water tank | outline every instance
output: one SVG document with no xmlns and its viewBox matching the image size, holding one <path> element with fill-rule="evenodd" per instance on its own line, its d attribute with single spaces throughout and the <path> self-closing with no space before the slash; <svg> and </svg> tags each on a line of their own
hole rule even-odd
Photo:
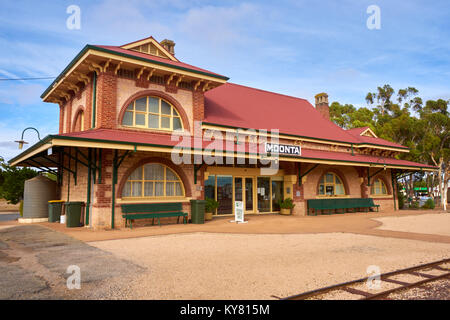
<svg viewBox="0 0 450 320">
<path fill-rule="evenodd" d="M 56 199 L 56 193 L 57 187 L 56 182 L 44 176 L 39 175 L 31 179 L 25 181 L 24 189 L 23 212 L 23 218 L 25 219 L 48 218 L 48 201 Z"/>
</svg>

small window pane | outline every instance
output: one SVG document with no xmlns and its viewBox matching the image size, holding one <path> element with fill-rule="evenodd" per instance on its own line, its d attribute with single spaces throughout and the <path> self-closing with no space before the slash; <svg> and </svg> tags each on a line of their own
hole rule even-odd
<svg viewBox="0 0 450 320">
<path fill-rule="evenodd" d="M 146 108 L 147 98 L 145 97 L 146 98 L 142 98 L 135 101 L 135 110 L 138 111 L 142 111 L 146 112 Z"/>
<path fill-rule="evenodd" d="M 155 113 L 159 113 L 159 99 L 153 97 L 149 97 L 148 99 L 149 105 L 149 112 Z"/>
<path fill-rule="evenodd" d="M 131 194 L 131 184 L 130 182 L 126 182 L 123 190 L 122 195 L 124 197 L 129 197 Z"/>
<path fill-rule="evenodd" d="M 161 128 L 169 129 L 170 127 L 170 117 L 161 117 Z"/>
<path fill-rule="evenodd" d="M 326 186 L 326 194 L 329 195 L 334 195 L 334 186 Z"/>
<path fill-rule="evenodd" d="M 126 111 L 133 111 L 134 105 L 132 102 L 127 108 Z"/>
<path fill-rule="evenodd" d="M 179 115 L 176 109 L 175 108 L 171 108 L 173 109 L 173 116 L 175 117 L 179 117 Z"/>
<path fill-rule="evenodd" d="M 144 196 L 153 196 L 153 187 L 154 183 L 152 182 L 145 182 L 144 187 Z"/>
<path fill-rule="evenodd" d="M 325 179 L 326 177 L 326 182 L 329 183 L 333 183 L 333 174 L 327 173 Z"/>
<path fill-rule="evenodd" d="M 176 184 L 175 182 L 175 195 L 178 196 L 182 196 L 182 189 L 181 184 L 177 182 Z"/>
<path fill-rule="evenodd" d="M 171 107 L 168 103 L 163 100 L 161 100 L 161 113 L 167 115 L 171 115 Z"/>
<path fill-rule="evenodd" d="M 166 185 L 166 196 L 174 196 L 174 182 L 167 182 Z"/>
<path fill-rule="evenodd" d="M 151 128 L 159 128 L 159 116 L 157 115 L 149 114 L 148 121 L 148 127 Z"/>
<path fill-rule="evenodd" d="M 324 195 L 325 193 L 325 189 L 324 184 L 320 184 L 319 187 L 319 193 L 320 195 Z"/>
<path fill-rule="evenodd" d="M 135 116 L 135 124 L 140 126 L 144 126 L 145 124 L 145 114 L 140 113 L 136 113 Z"/>
<path fill-rule="evenodd" d="M 341 195 L 345 194 L 343 185 L 341 184 L 336 184 L 335 187 L 335 194 L 337 195 Z"/>
<path fill-rule="evenodd" d="M 146 164 L 144 168 L 144 172 L 145 180 L 163 180 L 164 178 L 164 168 L 162 165 L 158 164 Z"/>
<path fill-rule="evenodd" d="M 173 120 L 173 128 L 174 130 L 181 129 L 182 129 L 181 121 L 180 118 L 174 117 Z"/>
<path fill-rule="evenodd" d="M 129 179 L 132 180 L 142 180 L 142 167 L 141 167 L 139 168 L 138 168 L 131 174 Z"/>
<path fill-rule="evenodd" d="M 142 195 L 142 182 L 132 182 L 132 196 L 135 197 L 141 197 Z"/>
<path fill-rule="evenodd" d="M 132 126 L 133 124 L 133 113 L 131 112 L 125 112 L 123 119 L 123 125 L 125 125 Z"/>
<path fill-rule="evenodd" d="M 167 169 L 166 172 L 166 180 L 178 180 L 177 176 L 169 169 Z"/>
<path fill-rule="evenodd" d="M 164 183 L 162 182 L 156 182 L 155 185 L 155 196 L 164 196 Z"/>
</svg>

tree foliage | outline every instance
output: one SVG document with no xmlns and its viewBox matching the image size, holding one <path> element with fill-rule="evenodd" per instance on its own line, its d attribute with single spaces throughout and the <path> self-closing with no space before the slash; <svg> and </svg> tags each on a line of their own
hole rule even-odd
<svg viewBox="0 0 450 320">
<path fill-rule="evenodd" d="M 368 126 L 381 138 L 401 144 L 410 148 L 410 152 L 397 156 L 402 159 L 420 162 L 439 167 L 439 172 L 425 178 L 431 180 L 431 186 L 440 186 L 442 195 L 444 186 L 449 181 L 450 155 L 450 121 L 448 109 L 450 102 L 442 99 L 424 101 L 418 96 L 419 92 L 415 87 L 409 87 L 395 91 L 390 85 L 386 84 L 373 92 L 369 92 L 366 96 L 367 107 L 356 108 L 352 105 L 348 104 L 343 105 L 337 102 L 333 102 L 330 107 L 330 117 L 332 121 L 342 128 L 347 129 Z"/>
<path fill-rule="evenodd" d="M 3 198 L 8 201 L 8 203 L 16 204 L 23 199 L 24 187 L 24 182 L 29 179 L 35 177 L 38 173 L 37 171 L 27 168 L 22 168 L 12 167 L 7 164 L 1 156 L 0 158 L 0 198 Z"/>
</svg>

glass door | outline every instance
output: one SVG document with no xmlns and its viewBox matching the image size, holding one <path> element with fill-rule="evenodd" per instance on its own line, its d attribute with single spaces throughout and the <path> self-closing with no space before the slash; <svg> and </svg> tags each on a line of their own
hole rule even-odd
<svg viewBox="0 0 450 320">
<path fill-rule="evenodd" d="M 254 191 L 253 193 L 254 188 L 253 183 L 254 183 L 254 179 L 251 177 L 246 177 L 245 180 L 245 211 L 248 212 L 254 212 Z"/>
<path fill-rule="evenodd" d="M 257 202 L 259 212 L 270 212 L 271 210 L 271 202 L 270 177 L 258 177 L 257 180 L 257 198 L 258 204 Z"/>
<path fill-rule="evenodd" d="M 217 215 L 229 214 L 233 214 L 233 191 L 232 193 L 233 187 L 233 180 L 232 176 L 225 176 L 217 175 L 217 201 L 219 202 L 219 206 L 217 210 Z"/>
</svg>

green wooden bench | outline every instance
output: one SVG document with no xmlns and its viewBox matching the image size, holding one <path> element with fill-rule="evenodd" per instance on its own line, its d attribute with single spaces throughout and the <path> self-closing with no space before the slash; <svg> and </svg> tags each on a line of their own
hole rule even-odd
<svg viewBox="0 0 450 320">
<path fill-rule="evenodd" d="M 338 199 L 330 198 L 324 198 L 322 199 L 311 199 L 307 200 L 308 211 L 308 215 L 312 215 L 310 213 L 312 210 L 316 216 L 318 211 L 324 212 L 325 211 L 335 211 L 342 210 L 342 212 L 335 212 L 338 213 L 344 213 L 345 211 L 350 209 L 355 211 L 359 209 L 365 209 L 366 212 L 368 212 L 370 208 L 376 208 L 377 212 L 379 211 L 379 205 L 374 204 L 373 198 L 336 198 Z"/>
<path fill-rule="evenodd" d="M 182 217 L 185 225 L 187 222 L 188 213 L 182 211 L 182 203 L 153 203 L 149 204 L 123 204 L 121 205 L 123 217 L 127 220 L 125 226 L 129 225 L 131 230 L 132 226 L 132 220 L 141 219 L 147 219 L 152 218 L 152 226 L 154 223 L 155 217 L 158 221 L 158 225 L 161 226 L 160 222 L 160 218 L 173 217 L 177 217 L 177 223 L 179 223 L 179 218 Z"/>
</svg>

